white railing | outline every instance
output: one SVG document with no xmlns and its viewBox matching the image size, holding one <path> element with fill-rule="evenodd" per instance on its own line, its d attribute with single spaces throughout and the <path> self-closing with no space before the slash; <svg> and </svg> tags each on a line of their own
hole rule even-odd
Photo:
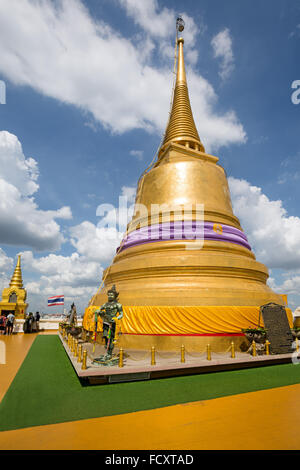
<svg viewBox="0 0 300 470">
<path fill-rule="evenodd" d="M 59 328 L 59 323 L 63 320 L 61 319 L 53 319 L 47 318 L 49 319 L 40 319 L 39 324 L 39 329 L 42 330 L 58 330 Z M 17 333 L 23 333 L 23 329 L 24 319 L 16 319 L 14 325 L 14 332 Z M 80 326 L 82 325 L 82 319 L 78 319 L 77 321 L 77 325 Z"/>
</svg>

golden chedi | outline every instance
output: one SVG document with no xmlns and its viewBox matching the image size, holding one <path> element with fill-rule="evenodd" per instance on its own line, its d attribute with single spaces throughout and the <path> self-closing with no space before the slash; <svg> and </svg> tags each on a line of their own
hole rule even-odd
<svg viewBox="0 0 300 470">
<path fill-rule="evenodd" d="M 2 300 L 0 303 L 0 314 L 2 313 L 7 314 L 11 312 L 18 318 L 25 318 L 28 305 L 25 301 L 27 295 L 26 290 L 23 286 L 22 274 L 21 269 L 21 255 L 19 255 L 17 263 L 13 274 L 8 288 L 4 288 L 2 292 Z"/>
<path fill-rule="evenodd" d="M 126 347 L 147 347 L 154 345 L 163 349 L 177 348 L 184 344 L 196 349 L 209 343 L 217 350 L 223 350 L 233 341 L 242 342 L 241 328 L 257 327 L 260 306 L 272 301 L 284 306 L 284 298 L 270 289 L 267 284 L 268 269 L 256 260 L 238 219 L 233 213 L 229 189 L 225 171 L 218 163 L 218 158 L 206 153 L 195 126 L 190 103 L 185 71 L 183 47 L 184 41 L 181 37 L 177 42 L 178 52 L 177 74 L 171 111 L 163 142 L 153 168 L 143 175 L 138 183 L 134 215 L 111 266 L 104 273 L 104 286 L 93 297 L 85 313 L 83 325 L 88 330 L 93 330 L 93 311 L 106 301 L 106 291 L 115 283 L 120 294 L 119 299 L 123 306 L 124 315 L 121 325 L 121 344 Z M 291 311 L 287 309 L 289 320 L 292 321 Z"/>
</svg>

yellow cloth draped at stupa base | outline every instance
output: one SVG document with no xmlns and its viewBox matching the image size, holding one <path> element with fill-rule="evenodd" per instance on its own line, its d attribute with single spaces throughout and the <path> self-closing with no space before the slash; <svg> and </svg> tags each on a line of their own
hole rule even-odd
<svg viewBox="0 0 300 470">
<path fill-rule="evenodd" d="M 262 328 L 264 325 L 263 320 L 260 314 L 260 307 L 252 306 L 146 306 L 123 306 L 124 315 L 122 320 L 117 322 L 117 327 L 116 334 L 120 331 L 124 334 L 151 335 L 179 335 L 232 334 L 241 333 L 241 330 L 247 328 L 256 328 L 259 321 Z M 90 306 L 85 311 L 83 323 L 83 329 L 90 331 L 94 331 L 95 327 L 94 316 L 94 311 L 100 307 Z M 293 326 L 293 317 L 292 312 L 289 308 L 285 308 L 291 329 Z M 102 331 L 102 322 L 99 320 L 97 330 Z"/>
</svg>

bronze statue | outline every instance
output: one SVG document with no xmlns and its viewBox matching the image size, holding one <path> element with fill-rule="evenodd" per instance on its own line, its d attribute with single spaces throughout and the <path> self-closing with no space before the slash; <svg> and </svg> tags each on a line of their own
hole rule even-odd
<svg viewBox="0 0 300 470">
<path fill-rule="evenodd" d="M 116 287 L 114 284 L 111 289 L 109 289 L 107 293 L 108 297 L 108 301 L 100 307 L 100 309 L 95 311 L 95 322 L 97 325 L 98 316 L 100 316 L 103 321 L 103 338 L 105 339 L 106 355 L 107 358 L 112 356 L 113 349 L 114 347 L 116 327 L 116 321 L 122 319 L 123 315 L 123 311 L 122 306 L 118 301 L 118 297 L 119 293 L 116 291 Z"/>
<path fill-rule="evenodd" d="M 77 322 L 77 316 L 76 307 L 74 303 L 74 301 L 71 306 L 71 308 L 69 312 L 69 315 L 67 316 L 67 320 L 70 326 L 72 327 L 76 326 Z"/>
</svg>

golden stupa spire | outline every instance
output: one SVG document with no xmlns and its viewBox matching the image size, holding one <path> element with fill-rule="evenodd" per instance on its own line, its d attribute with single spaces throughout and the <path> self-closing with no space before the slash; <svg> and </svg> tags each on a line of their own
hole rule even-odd
<svg viewBox="0 0 300 470">
<path fill-rule="evenodd" d="M 12 277 L 10 283 L 9 287 L 23 288 L 22 274 L 21 269 L 21 255 L 18 255 L 18 260 Z"/>
<path fill-rule="evenodd" d="M 176 143 L 204 152 L 205 150 L 198 133 L 193 116 L 190 103 L 186 78 L 183 48 L 184 40 L 181 36 L 177 41 L 178 51 L 178 56 L 177 73 L 172 106 L 169 120 L 162 145 L 160 151 L 160 156 L 165 148 L 172 142 Z"/>
</svg>

